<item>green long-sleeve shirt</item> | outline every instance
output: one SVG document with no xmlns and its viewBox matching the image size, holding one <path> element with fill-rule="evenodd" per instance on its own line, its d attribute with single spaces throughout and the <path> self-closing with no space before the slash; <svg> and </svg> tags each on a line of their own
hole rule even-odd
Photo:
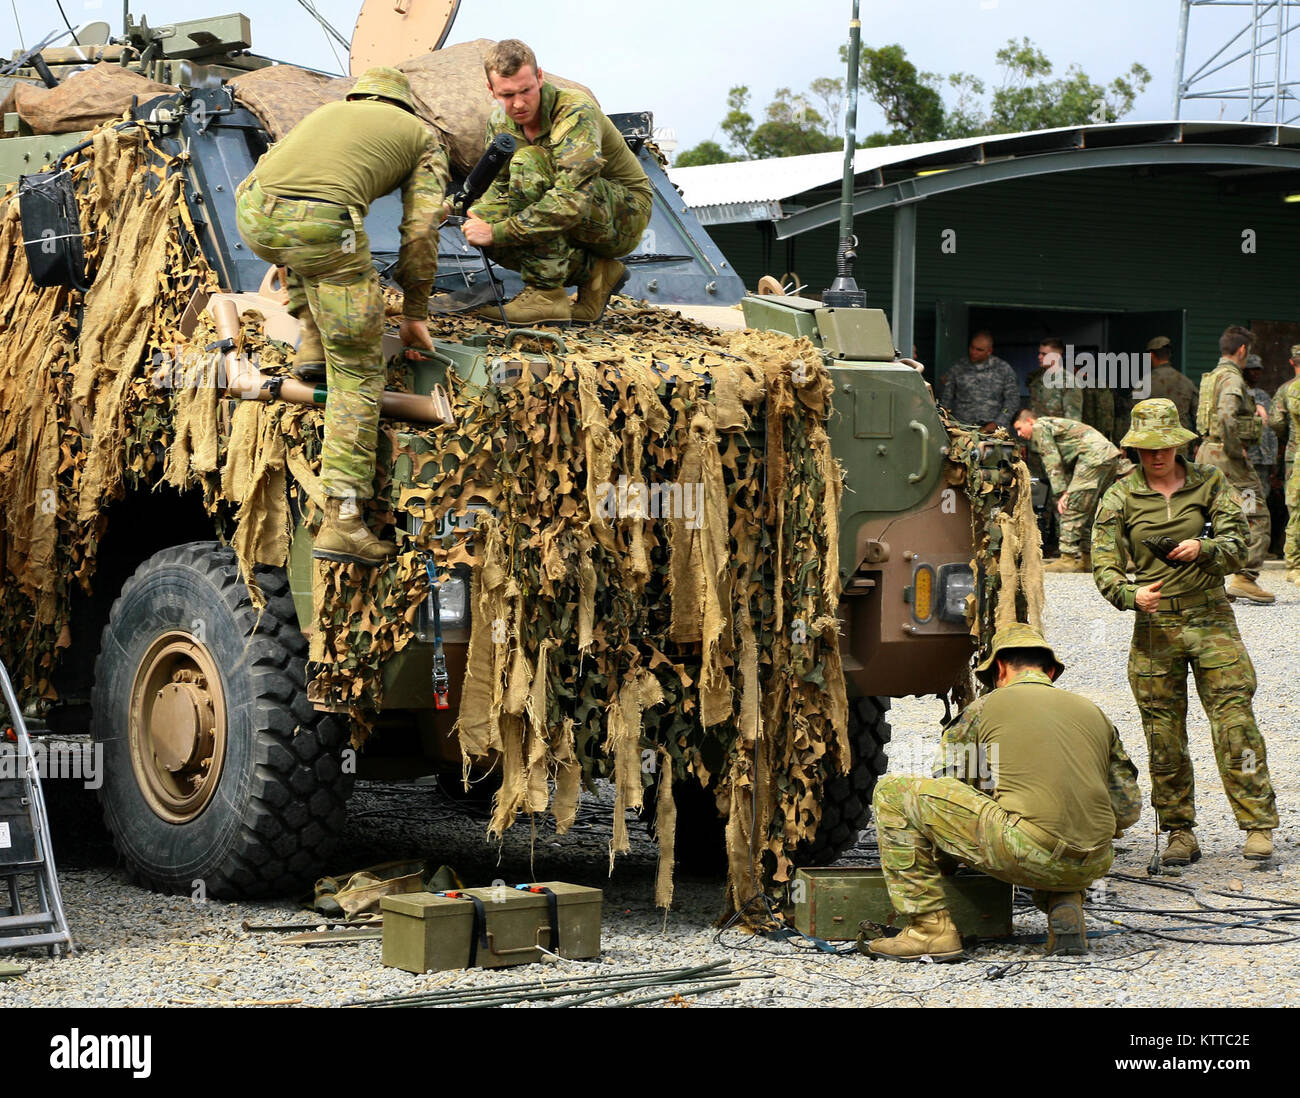
<svg viewBox="0 0 1300 1098">
<path fill-rule="evenodd" d="M 1223 576 L 1238 571 L 1247 549 L 1248 531 L 1239 496 L 1218 468 L 1185 462 L 1180 456 L 1177 460 L 1186 472 L 1186 483 L 1168 499 L 1148 485 L 1141 467 L 1109 488 L 1102 498 L 1092 533 L 1093 578 L 1102 596 L 1121 610 L 1135 610 L 1137 589 L 1163 579 L 1161 598 L 1189 595 L 1222 588 Z M 1201 554 L 1194 564 L 1169 564 L 1144 545 L 1143 538 L 1167 536 L 1178 542 L 1194 538 L 1201 539 Z M 1211 523 L 1212 537 L 1201 538 L 1205 522 Z M 1128 571 L 1134 571 L 1137 582 L 1129 582 Z"/>
<path fill-rule="evenodd" d="M 1033 669 L 1017 674 L 1010 682 L 971 703 L 945 731 L 941 743 L 941 765 L 935 776 L 952 776 L 988 793 L 1008 812 L 1017 813 L 1075 848 L 1091 850 L 1108 841 L 1118 829 L 1129 827 L 1140 817 L 1142 804 L 1135 770 L 1110 719 L 1089 699 L 1054 687 L 1048 675 Z"/>
<path fill-rule="evenodd" d="M 502 171 L 473 211 L 493 223 L 494 244 L 524 245 L 566 232 L 580 224 L 590 211 L 592 183 L 600 176 L 619 183 L 644 199 L 647 210 L 654 200 L 650 182 L 620 131 L 588 95 L 575 89 L 561 89 L 548 82 L 541 85 L 540 134 L 530 142 L 520 126 L 498 106 L 490 117 L 486 138 L 488 144 L 500 133 L 510 133 L 520 144 L 540 147 L 548 153 L 555 168 L 555 184 L 536 202 L 512 216 L 498 219 L 509 207 L 509 171 Z"/>
<path fill-rule="evenodd" d="M 437 273 L 440 218 L 450 176 L 448 154 L 437 134 L 414 115 L 390 103 L 369 100 L 329 103 L 308 115 L 261 158 L 254 172 L 264 192 L 281 197 L 309 198 L 357 209 L 364 218 L 372 202 L 400 187 L 403 199 L 400 254 L 393 274 L 405 293 L 404 316 L 428 320 L 428 299 Z"/>
</svg>

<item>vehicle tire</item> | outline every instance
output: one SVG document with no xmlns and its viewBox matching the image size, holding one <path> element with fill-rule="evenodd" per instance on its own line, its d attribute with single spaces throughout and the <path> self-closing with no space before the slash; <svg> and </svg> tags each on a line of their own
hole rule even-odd
<svg viewBox="0 0 1300 1098">
<path fill-rule="evenodd" d="M 885 749 L 893 732 L 887 718 L 891 700 L 885 697 L 849 697 L 849 736 L 851 752 L 851 766 L 849 774 L 831 779 L 823 786 L 822 815 L 816 835 L 811 843 L 800 844 L 793 860 L 797 866 L 831 865 L 856 844 L 860 832 L 870 821 L 872 797 L 877 779 L 886 771 L 888 760 Z"/>
<path fill-rule="evenodd" d="M 92 736 L 103 752 L 100 803 L 115 846 L 135 880 L 157 890 L 220 897 L 290 896 L 317 878 L 346 822 L 346 802 L 354 778 L 341 759 L 350 739 L 346 719 L 317 713 L 307 699 L 304 680 L 306 648 L 284 571 L 258 568 L 256 575 L 268 602 L 261 614 L 252 604 L 233 552 L 212 541 L 164 549 L 142 564 L 120 592 L 104 630 L 94 674 Z"/>
</svg>

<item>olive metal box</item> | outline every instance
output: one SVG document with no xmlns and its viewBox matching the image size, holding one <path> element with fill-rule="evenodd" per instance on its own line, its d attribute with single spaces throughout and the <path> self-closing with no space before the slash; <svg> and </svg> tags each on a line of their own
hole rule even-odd
<svg viewBox="0 0 1300 1098">
<path fill-rule="evenodd" d="M 474 966 L 492 968 L 539 962 L 548 951 L 567 959 L 587 959 L 599 956 L 601 945 L 602 890 L 559 882 L 544 882 L 527 888 L 548 889 L 555 895 L 559 948 L 551 941 L 549 901 L 547 894 L 503 886 L 469 889 L 448 894 L 418 893 L 386 896 L 382 901 L 383 919 L 382 964 L 415 973 L 461 969 Z M 482 911 L 483 927 L 477 926 L 477 912 Z"/>
<path fill-rule="evenodd" d="M 884 925 L 902 924 L 890 901 L 881 869 L 877 867 L 831 867 L 798 869 L 791 888 L 794 925 L 799 932 L 829 941 L 855 940 L 861 922 L 868 921 Z M 1002 939 L 1012 935 L 1012 886 L 980 873 L 964 870 L 941 879 L 949 910 L 963 938 Z"/>
</svg>

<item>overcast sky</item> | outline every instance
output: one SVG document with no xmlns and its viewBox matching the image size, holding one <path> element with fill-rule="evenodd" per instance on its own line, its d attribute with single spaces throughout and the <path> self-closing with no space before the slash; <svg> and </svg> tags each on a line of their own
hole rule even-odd
<svg viewBox="0 0 1300 1098">
<path fill-rule="evenodd" d="M 537 51 L 542 67 L 591 86 L 607 111 L 653 110 L 657 125 L 674 131 L 682 148 L 721 134 L 717 129 L 729 86 L 743 83 L 751 86 L 756 117 L 781 85 L 801 92 L 816 77 L 843 75 L 837 47 L 847 40 L 851 0 L 659 0 L 604 5 L 582 0 L 464 0 L 448 43 L 481 38 L 523 37 Z M 1139 60 L 1154 76 L 1131 118 L 1142 120 L 1170 118 L 1179 2 L 1169 0 L 863 0 L 863 40 L 873 46 L 899 42 L 919 68 L 940 73 L 969 71 L 996 85 L 1000 76 L 993 55 L 1011 37 L 1029 36 L 1062 72 L 1075 61 L 1097 82 L 1106 83 Z M 264 0 L 241 8 L 251 18 L 257 52 L 323 69 L 339 69 L 324 32 L 294 0 Z M 1189 51 L 1192 68 L 1207 58 L 1246 22 L 1246 9 L 1204 9 L 1193 12 Z M 54 0 L 13 0 L 0 6 L 7 41 L 16 46 L 14 6 L 28 45 L 63 23 Z M 218 0 L 210 7 L 194 0 L 131 0 L 132 13 L 156 24 L 240 10 L 239 0 Z M 73 25 L 100 18 L 120 33 L 122 0 L 62 0 Z M 316 0 L 316 8 L 349 38 L 360 7 L 359 0 Z M 884 127 L 874 104 L 863 102 L 861 133 Z M 1218 101 L 1199 104 L 1184 117 L 1218 118 Z M 1226 103 L 1223 118 L 1240 117 L 1240 106 Z"/>
</svg>

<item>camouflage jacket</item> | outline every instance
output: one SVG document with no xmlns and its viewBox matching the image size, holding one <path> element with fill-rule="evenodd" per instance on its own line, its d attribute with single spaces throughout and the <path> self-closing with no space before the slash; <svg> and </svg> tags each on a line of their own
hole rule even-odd
<svg viewBox="0 0 1300 1098">
<path fill-rule="evenodd" d="M 1114 394 L 1111 390 L 1102 388 L 1088 388 L 1083 391 L 1083 422 L 1097 431 L 1108 440 L 1113 440 L 1115 436 L 1115 403 Z"/>
<path fill-rule="evenodd" d="M 1135 390 L 1133 397 L 1134 404 L 1144 399 L 1165 398 L 1171 400 L 1178 408 L 1180 421 L 1185 429 L 1195 431 L 1198 391 L 1197 385 L 1168 363 L 1163 363 L 1153 368 L 1150 379 L 1150 392 L 1146 397 Z"/>
<path fill-rule="evenodd" d="M 1278 458 L 1278 439 L 1276 434 L 1266 423 L 1263 427 L 1258 441 L 1247 449 L 1248 460 L 1255 466 L 1275 466 Z M 1255 402 L 1271 414 L 1272 403 L 1267 393 L 1262 387 L 1248 390 Z"/>
<path fill-rule="evenodd" d="M 1008 740 L 995 717 L 992 721 L 985 711 L 991 699 L 997 698 L 1003 691 L 1022 687 L 1033 692 L 1033 706 L 1019 708 L 1026 722 L 1035 722 L 1035 714 L 1052 718 L 1059 709 L 1084 720 L 1078 731 L 1080 737 L 1095 734 L 1107 737 L 1109 746 L 1105 783 L 1117 830 L 1131 826 L 1141 816 L 1142 798 L 1136 782 L 1137 769 L 1126 752 L 1117 731 L 1102 711 L 1091 703 L 1081 704 L 1085 699 L 1053 686 L 1051 679 L 1039 670 L 1026 670 L 1014 676 L 1011 681 L 972 702 L 942 734 L 936 777 L 953 777 L 998 799 L 999 777 L 1014 775 L 1019 760 L 1002 757 Z M 1033 804 L 1014 806 L 1028 809 L 1023 815 L 1050 828 L 1056 834 L 1063 836 L 1069 825 L 1051 828 L 1049 820 L 1038 820 Z M 1052 798 L 1050 789 L 1036 791 L 1047 801 L 1079 803 L 1077 796 Z M 1060 811 L 1056 805 L 1043 804 L 1042 812 Z M 1097 779 L 1083 772 L 1079 776 L 1084 782 Z M 1080 757 L 1081 771 L 1088 765 Z M 1039 689 L 1045 685 L 1051 692 Z"/>
<path fill-rule="evenodd" d="M 1039 417 L 1035 423 L 1029 446 L 1039 457 L 1050 481 L 1053 493 L 1058 497 L 1066 493 L 1073 483 L 1075 488 L 1099 487 L 1104 473 L 1108 466 L 1122 455 L 1121 451 L 1095 429 L 1083 423 L 1068 419 L 1052 417 Z"/>
<path fill-rule="evenodd" d="M 1202 379 L 1198 412 L 1198 428 L 1203 427 L 1202 433 L 1207 440 L 1221 445 L 1228 458 L 1244 461 L 1246 448 L 1260 437 L 1262 425 L 1240 367 L 1233 359 L 1224 357 L 1220 359 L 1214 370 Z"/>
<path fill-rule="evenodd" d="M 1084 401 L 1082 389 L 1053 384 L 1046 384 L 1045 377 L 1049 368 L 1041 367 L 1029 374 L 1028 383 L 1031 408 L 1038 417 L 1048 416 L 1082 421 Z"/>
<path fill-rule="evenodd" d="M 1222 589 L 1224 576 L 1237 571 L 1245 557 L 1248 532 L 1239 494 L 1231 487 L 1221 469 L 1190 463 L 1179 457 L 1186 474 L 1185 484 L 1168 499 L 1149 487 L 1141 467 L 1111 486 L 1103 496 L 1092 531 L 1092 556 L 1094 580 L 1101 595 L 1120 610 L 1135 610 L 1137 589 L 1163 579 L 1162 598 Z M 1142 543 L 1144 538 L 1167 536 L 1178 542 L 1194 538 L 1201 539 L 1201 556 L 1192 564 L 1170 564 Z M 1202 539 L 1205 522 L 1210 522 L 1212 536 Z M 1136 574 L 1136 583 L 1128 581 L 1130 569 Z"/>
<path fill-rule="evenodd" d="M 947 371 L 940 389 L 940 401 L 960 422 L 980 426 L 992 422 L 1008 429 L 1020 401 L 1019 383 L 1012 367 L 1002 359 L 992 355 L 983 365 L 975 365 L 967 356 L 963 356 Z"/>
<path fill-rule="evenodd" d="M 561 89 L 548 82 L 541 89 L 541 132 L 531 142 L 520 127 L 499 105 L 493 110 L 487 129 L 486 144 L 502 133 L 510 133 L 522 147 L 530 145 L 546 150 L 555 168 L 555 182 L 536 203 L 509 217 L 510 172 L 503 170 L 473 210 L 493 224 L 494 244 L 524 245 L 570 231 L 587 217 L 591 208 L 593 183 L 601 176 L 622 184 L 648 212 L 654 200 L 650 183 L 623 135 L 587 93 L 574 89 Z"/>
<path fill-rule="evenodd" d="M 1297 440 L 1300 435 L 1300 380 L 1294 377 L 1280 385 L 1273 397 L 1268 423 L 1269 428 L 1276 433 L 1279 443 L 1285 439 L 1285 454 L 1284 459 L 1288 466 L 1294 462 L 1297 449 Z M 1288 395 L 1295 409 L 1292 413 L 1288 409 Z"/>
</svg>

